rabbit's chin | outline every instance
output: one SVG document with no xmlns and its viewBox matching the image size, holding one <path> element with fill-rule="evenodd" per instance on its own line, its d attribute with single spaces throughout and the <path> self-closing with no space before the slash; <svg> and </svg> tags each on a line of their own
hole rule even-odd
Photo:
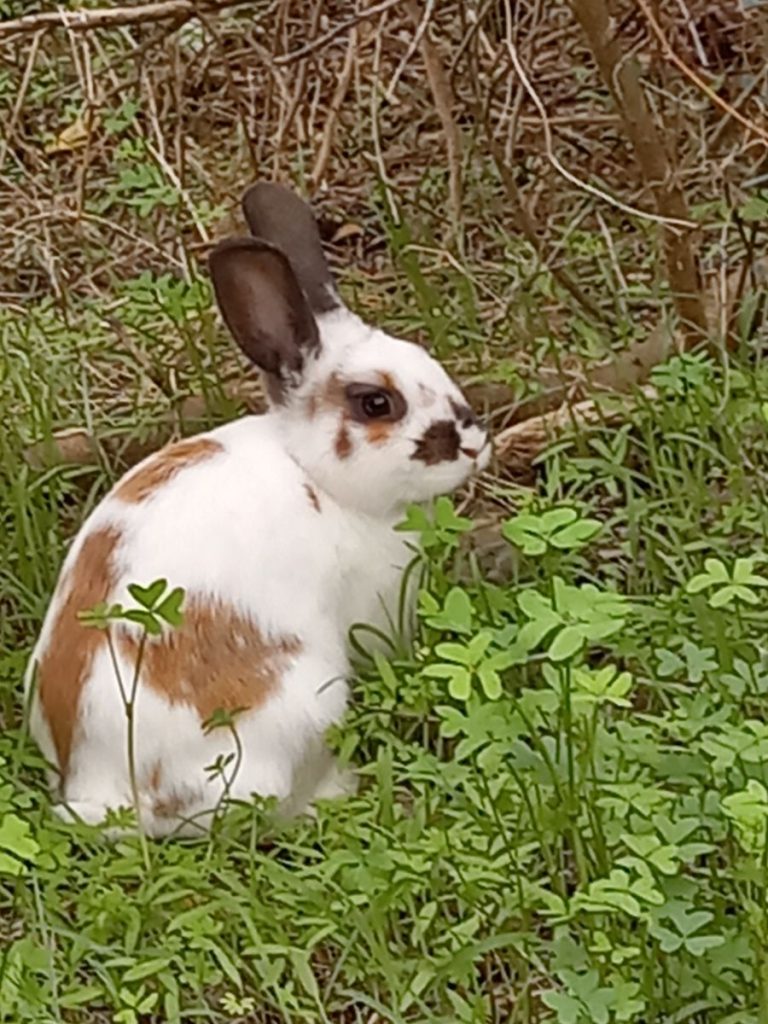
<svg viewBox="0 0 768 1024">
<path fill-rule="evenodd" d="M 449 495 L 466 485 L 476 473 L 487 465 L 488 457 L 482 452 L 481 457 L 474 460 L 461 455 L 457 460 L 430 467 L 416 467 L 413 463 L 392 467 L 389 473 L 376 466 L 335 466 L 332 472 L 323 472 L 324 466 L 304 467 L 322 490 L 348 511 L 379 519 L 399 518 L 408 505 L 428 502 L 440 496 Z"/>
<path fill-rule="evenodd" d="M 414 480 L 408 496 L 404 499 L 406 503 L 418 503 L 428 501 L 437 497 L 454 493 L 468 484 L 477 473 L 482 471 L 488 464 L 488 459 L 483 453 L 479 459 L 472 459 L 462 456 L 454 462 L 442 464 L 423 472 L 418 480 Z"/>
</svg>

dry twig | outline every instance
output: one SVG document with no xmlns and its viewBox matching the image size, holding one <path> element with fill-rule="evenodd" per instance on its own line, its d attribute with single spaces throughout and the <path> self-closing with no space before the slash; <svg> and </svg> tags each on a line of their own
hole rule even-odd
<svg viewBox="0 0 768 1024">
<path fill-rule="evenodd" d="M 321 182 L 331 154 L 338 115 L 348 91 L 354 70 L 357 50 L 358 37 L 357 28 L 353 27 L 350 33 L 345 60 L 336 89 L 329 105 L 323 135 L 311 173 L 311 179 L 314 185 L 318 186 Z"/>
<path fill-rule="evenodd" d="M 716 93 L 704 80 L 679 57 L 676 53 L 646 0 L 637 0 L 654 34 L 657 38 L 666 57 L 688 78 L 715 104 L 731 117 L 735 119 L 752 134 L 760 138 L 763 142 L 768 144 L 768 132 L 753 121 L 746 117 Z"/>
<path fill-rule="evenodd" d="M 416 27 L 417 44 L 423 58 L 436 111 L 440 120 L 445 138 L 449 175 L 449 198 L 454 225 L 458 224 L 461 212 L 462 191 L 461 180 L 461 136 L 453 114 L 454 96 L 449 77 L 445 69 L 438 49 L 429 37 L 428 25 L 430 10 L 428 5 L 423 18 L 420 18 L 418 7 L 414 0 L 409 0 L 407 6 L 412 19 Z"/>
<path fill-rule="evenodd" d="M 502 465 L 512 463 L 518 468 L 529 465 L 551 442 L 560 431 L 592 425 L 604 425 L 624 419 L 633 403 L 625 399 L 620 407 L 608 410 L 595 400 L 589 399 L 573 404 L 566 402 L 553 411 L 532 417 L 508 427 L 497 435 L 494 446 L 496 457 Z M 648 399 L 655 397 L 655 389 L 647 385 L 640 392 Z"/>
<path fill-rule="evenodd" d="M 405 0 L 383 0 L 383 2 L 374 5 L 359 12 L 354 16 L 335 26 L 325 34 L 297 49 L 274 59 L 275 65 L 285 65 L 304 58 L 323 48 L 350 29 L 362 22 L 385 12 L 398 5 L 402 4 Z"/>
<path fill-rule="evenodd" d="M 649 110 L 640 84 L 637 63 L 629 54 L 625 53 L 615 32 L 607 0 L 571 0 L 571 5 L 586 37 L 604 82 L 610 91 L 622 118 L 626 134 L 631 144 L 644 179 L 653 192 L 658 216 L 668 223 L 691 224 L 684 194 L 666 153 L 664 137 Z M 665 225 L 663 235 L 668 277 L 683 328 L 692 344 L 707 334 L 707 322 L 700 289 L 700 277 L 696 249 L 690 232 L 682 233 Z"/>
<path fill-rule="evenodd" d="M 83 31 L 155 22 L 171 19 L 186 20 L 202 12 L 219 10 L 226 7 L 241 6 L 250 0 L 228 0 L 222 1 L 209 0 L 199 3 L 192 0 L 160 0 L 154 2 L 125 7 L 119 6 L 71 11 L 62 10 L 34 13 L 0 23 L 0 41 L 17 35 L 62 28 L 74 31 Z"/>
</svg>

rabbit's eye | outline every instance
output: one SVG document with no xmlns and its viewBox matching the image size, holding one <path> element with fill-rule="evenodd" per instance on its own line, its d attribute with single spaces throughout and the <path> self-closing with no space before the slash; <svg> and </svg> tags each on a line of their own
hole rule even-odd
<svg viewBox="0 0 768 1024">
<path fill-rule="evenodd" d="M 370 419 L 374 419 L 389 415 L 392 409 L 392 404 L 389 397 L 386 393 L 379 391 L 363 396 L 361 400 L 361 408 L 366 417 Z"/>
<path fill-rule="evenodd" d="M 390 422 L 395 422 L 404 416 L 406 409 L 405 401 L 399 392 L 385 389 L 353 384 L 346 389 L 347 400 L 353 418 L 359 422 L 366 422 L 374 420 L 386 420 Z"/>
</svg>

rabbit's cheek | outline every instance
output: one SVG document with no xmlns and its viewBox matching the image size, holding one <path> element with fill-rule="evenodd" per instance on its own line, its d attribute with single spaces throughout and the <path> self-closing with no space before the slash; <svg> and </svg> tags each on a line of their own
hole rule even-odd
<svg viewBox="0 0 768 1024">
<path fill-rule="evenodd" d="M 374 447 L 380 447 L 386 444 L 392 437 L 395 426 L 392 422 L 384 421 L 372 421 L 365 426 L 367 442 Z"/>
<path fill-rule="evenodd" d="M 351 455 L 353 448 L 352 440 L 349 429 L 345 420 L 342 420 L 334 440 L 334 449 L 337 456 L 342 461 L 347 459 Z"/>
</svg>

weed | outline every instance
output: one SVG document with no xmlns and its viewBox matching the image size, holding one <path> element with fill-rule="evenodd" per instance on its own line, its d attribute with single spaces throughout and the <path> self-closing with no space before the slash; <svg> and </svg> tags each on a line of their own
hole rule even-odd
<svg viewBox="0 0 768 1024">
<path fill-rule="evenodd" d="M 543 485 L 501 529 L 515 553 L 515 576 L 504 586 L 458 570 L 457 550 L 473 524 L 446 499 L 409 512 L 405 525 L 424 541 L 415 643 L 361 660 L 355 705 L 337 737 L 364 775 L 359 796 L 321 809 L 317 820 L 277 826 L 257 803 L 219 815 L 208 841 L 152 843 L 148 854 L 139 837 L 106 847 L 92 829 L 53 820 L 40 784 L 40 757 L 23 737 L 13 692 L 69 527 L 57 521 L 54 509 L 75 501 L 75 471 L 4 475 L 4 654 L 6 724 L 0 742 L 5 783 L 0 789 L 0 864 L 4 945 L 0 970 L 0 1021 L 359 1020 L 477 1022 L 497 1018 L 528 1022 L 758 1021 L 764 1019 L 768 993 L 765 951 L 768 938 L 768 731 L 760 716 L 768 679 L 764 629 L 765 370 L 746 363 L 722 369 L 704 359 L 674 359 L 656 372 L 659 405 L 640 407 L 618 433 L 600 430 L 555 446 L 545 459 Z M 83 398 L 81 372 L 62 361 L 54 388 L 52 365 L 69 336 L 44 310 L 27 328 L 48 345 L 35 373 L 52 384 L 45 400 L 31 401 L 24 429 L 40 431 Z M 181 328 L 205 297 L 145 278 L 126 287 L 122 320 L 137 328 L 160 314 Z M 179 597 L 162 582 L 134 589 L 135 608 L 101 610 L 102 617 L 128 616 L 148 631 L 177 620 Z M 15 361 L 3 380 L 3 401 L 9 415 L 28 387 Z M 18 465 L 21 440 L 4 439 L 5 466 Z M 6 322 L 5 346 L 17 345 L 19 322 Z"/>
</svg>

